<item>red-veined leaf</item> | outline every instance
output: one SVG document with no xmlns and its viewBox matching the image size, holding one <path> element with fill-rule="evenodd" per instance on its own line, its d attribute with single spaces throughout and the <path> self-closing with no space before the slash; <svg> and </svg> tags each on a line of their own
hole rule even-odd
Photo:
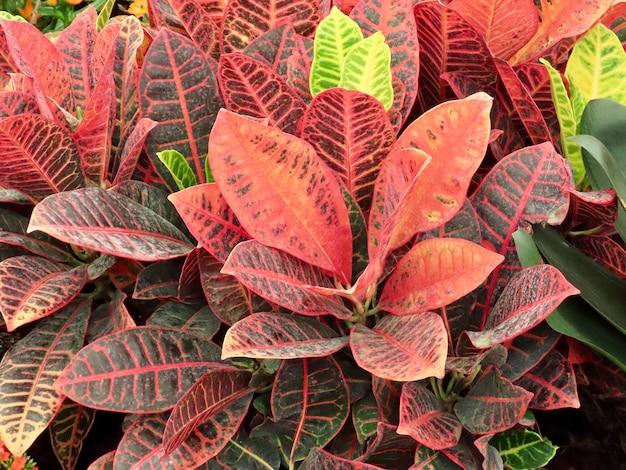
<svg viewBox="0 0 626 470">
<path fill-rule="evenodd" d="M 81 167 L 80 157 L 75 143 L 67 131 L 53 122 L 39 115 L 33 114 L 25 114 L 9 117 L 0 121 L 0 146 L 3 150 L 3 157 L 0 161 L 0 185 L 9 189 L 18 189 L 37 201 L 51 194 L 83 187 L 85 182 Z"/>
<path fill-rule="evenodd" d="M 431 470 L 435 469 L 440 470 L 458 470 L 460 467 L 446 456 L 442 451 L 434 450 L 426 446 L 419 444 L 417 447 L 415 454 L 415 459 L 414 464 L 409 467 L 409 470 Z"/>
<path fill-rule="evenodd" d="M 355 324 L 350 335 L 350 342 L 352 351 L 357 364 L 364 369 L 379 377 L 397 381 L 414 381 L 434 376 L 441 378 L 445 375 L 445 363 L 447 352 L 447 336 L 442 318 L 432 312 L 424 312 L 419 314 L 403 316 L 387 315 L 372 330 L 360 324 Z"/>
<path fill-rule="evenodd" d="M 118 151 L 115 158 L 115 167 L 112 173 L 114 175 L 113 184 L 114 186 L 125 182 L 131 179 L 138 161 L 146 139 L 150 131 L 156 127 L 158 123 L 150 119 L 145 118 L 141 118 L 133 128 L 131 133 L 124 142 L 124 144 Z"/>
<path fill-rule="evenodd" d="M 569 190 L 572 186 L 571 173 L 564 159 L 556 153 L 552 144 L 548 142 L 542 144 L 524 148 L 507 156 L 494 166 L 470 199 L 478 216 L 483 238 L 488 245 L 493 247 L 495 251 L 505 256 L 504 262 L 494 270 L 481 293 L 473 322 L 479 328 L 483 328 L 486 316 L 507 283 L 521 268 L 513 241 L 512 235 L 522 222 L 558 224 L 565 218 L 569 204 Z"/>
<path fill-rule="evenodd" d="M 221 56 L 219 63 L 219 80 L 227 109 L 232 112 L 258 118 L 268 118 L 269 124 L 291 134 L 295 134 L 299 121 L 306 109 L 306 104 L 288 84 L 269 67 L 241 54 L 234 53 Z"/>
<path fill-rule="evenodd" d="M 247 468 L 255 468 L 271 470 L 280 467 L 280 456 L 277 448 L 270 444 L 264 439 L 252 439 L 240 428 L 237 432 L 215 458 L 213 462 L 218 462 L 224 470 L 237 470 Z"/>
<path fill-rule="evenodd" d="M 492 434 L 488 434 L 480 437 L 474 441 L 474 445 L 478 450 L 484 459 L 482 470 L 502 470 L 504 466 L 502 457 L 496 448 L 488 444 L 489 440 L 495 435 Z"/>
<path fill-rule="evenodd" d="M 405 315 L 442 307 L 467 294 L 484 282 L 488 275 L 503 260 L 502 256 L 467 240 L 450 238 L 436 238 L 419 242 L 401 259 L 384 286 L 378 305 L 381 310 L 385 310 L 397 315 Z"/>
<path fill-rule="evenodd" d="M 309 103 L 312 99 L 309 86 L 309 78 L 311 71 L 311 67 L 313 56 L 313 39 L 303 38 L 303 48 L 298 48 L 289 58 L 287 64 L 287 83 L 295 90 L 305 103 Z"/>
<path fill-rule="evenodd" d="M 365 443 L 368 439 L 376 434 L 377 423 L 383 420 L 376 399 L 372 393 L 369 393 L 359 400 L 354 402 L 352 410 L 352 422 L 359 443 Z"/>
<path fill-rule="evenodd" d="M 389 424 L 396 425 L 399 423 L 399 413 L 398 413 L 400 402 L 402 383 L 384 379 L 374 375 L 371 378 L 371 388 L 379 410 L 382 422 Z"/>
<path fill-rule="evenodd" d="M 162 165 L 156 156 L 156 152 L 171 149 L 179 151 L 186 159 L 200 184 L 205 182 L 204 163 L 207 154 L 208 136 L 214 123 L 218 111 L 222 105 L 215 74 L 216 70 L 215 61 L 206 55 L 189 39 L 166 28 L 160 31 L 146 54 L 139 78 L 139 102 L 142 116 L 161 123 L 158 127 L 152 130 L 146 141 L 147 150 L 158 170 Z M 163 167 L 161 173 L 164 180 L 169 174 Z"/>
<path fill-rule="evenodd" d="M 237 244 L 250 238 L 246 231 L 242 228 L 237 218 L 221 194 L 215 183 L 205 183 L 171 194 L 168 198 L 176 208 L 191 233 L 198 241 L 200 245 L 220 261 L 224 262 L 232 250 Z"/>
<path fill-rule="evenodd" d="M 455 404 L 454 411 L 466 429 L 475 434 L 496 433 L 509 429 L 519 422 L 525 412 L 534 394 L 514 385 L 506 379 L 501 378 L 495 368 L 489 368 L 479 379 L 474 382 L 468 394 Z"/>
<path fill-rule="evenodd" d="M 301 124 L 301 137 L 311 144 L 322 160 L 336 173 L 343 184 L 357 202 L 363 213 L 368 213 L 371 205 L 373 188 L 382 161 L 387 155 L 395 140 L 394 130 L 380 102 L 367 94 L 341 88 L 332 88 L 317 95 L 308 107 Z"/>
<path fill-rule="evenodd" d="M 69 269 L 65 266 L 36 256 L 16 256 L 0 262 L 0 311 L 6 323 L 7 331 L 12 331 L 20 326 L 48 316 L 67 305 L 79 294 L 87 279 L 87 266 Z"/>
<path fill-rule="evenodd" d="M 355 431 L 350 420 L 348 420 L 340 432 L 335 437 L 329 446 L 327 450 L 337 457 L 350 460 L 358 459 L 362 454 L 365 446 L 357 441 Z"/>
<path fill-rule="evenodd" d="M 259 295 L 277 304 L 306 315 L 314 316 L 330 314 L 342 319 L 346 319 L 352 316 L 352 312 L 343 305 L 340 300 L 335 297 L 318 293 L 319 289 L 313 289 L 313 287 L 333 289 L 332 280 L 316 267 L 301 261 L 280 250 L 265 246 L 255 240 L 251 240 L 238 244 L 230 255 L 222 269 L 222 273 L 234 275 L 240 282 Z"/>
<path fill-rule="evenodd" d="M 175 20 L 180 22 L 182 31 L 177 31 L 189 36 L 201 51 L 214 58 L 218 58 L 220 46 L 219 41 L 220 30 L 210 14 L 207 12 L 202 3 L 195 0 L 166 0 L 170 6 Z M 172 22 L 168 22 L 168 27 L 171 23 Z M 157 4 L 161 2 L 153 2 Z"/>
<path fill-rule="evenodd" d="M 423 386 L 416 383 L 404 383 L 400 403 L 400 422 L 397 430 L 398 434 L 411 436 L 418 442 L 432 449 L 445 449 L 455 446 L 461 437 L 462 425 L 455 415 L 446 411 L 442 403 L 436 398 L 434 394 Z"/>
<path fill-rule="evenodd" d="M 72 257 L 71 253 L 53 238 L 41 233 L 26 235 L 27 221 L 24 230 L 17 232 L 0 230 L 0 243 L 11 245 L 25 249 L 31 253 L 53 261 L 62 262 L 66 263 L 71 261 Z M 0 222 L 0 227 L 4 229 L 2 222 Z"/>
<path fill-rule="evenodd" d="M 598 236 L 578 236 L 573 238 L 573 242 L 574 246 L 587 255 L 604 266 L 604 267 L 623 279 L 626 279 L 626 251 L 621 244 L 608 237 Z"/>
<path fill-rule="evenodd" d="M 331 171 L 321 163 L 313 148 L 307 143 L 293 136 L 222 109 L 213 128 L 209 145 L 211 167 L 220 191 L 246 231 L 261 243 L 283 250 L 313 265 L 318 266 L 338 276 L 341 281 L 347 284 L 351 277 L 351 254 L 352 238 L 348 213 L 337 181 Z"/>
<path fill-rule="evenodd" d="M 96 460 L 89 466 L 87 470 L 113 470 L 115 452 L 117 451 L 113 450 L 103 455 Z"/>
<path fill-rule="evenodd" d="M 171 301 L 164 304 L 155 310 L 145 324 L 149 326 L 159 326 L 176 328 L 182 331 L 192 334 L 200 336 L 206 339 L 211 339 L 218 331 L 220 327 L 220 321 L 207 305 L 189 305 L 180 303 L 175 301 Z"/>
<path fill-rule="evenodd" d="M 362 31 L 368 36 L 378 31 L 382 32 L 391 53 L 391 69 L 393 77 L 403 84 L 403 92 L 400 101 L 394 103 L 392 109 L 400 114 L 398 126 L 401 126 L 408 117 L 417 97 L 418 92 L 419 60 L 419 46 L 417 33 L 418 29 L 413 12 L 413 2 L 409 0 L 387 0 L 383 1 L 361 0 L 355 6 L 350 13 L 350 17 L 359 24 Z"/>
<path fill-rule="evenodd" d="M 612 4 L 612 0 L 590 0 L 580 3 L 576 0 L 537 0 L 539 20 L 538 27 L 533 37 L 517 50 L 513 56 L 509 58 L 509 63 L 513 65 L 520 64 L 524 62 L 531 62 L 560 40 L 566 38 L 572 38 L 585 32 L 600 19 Z"/>
<path fill-rule="evenodd" d="M 315 446 L 311 451 L 308 457 L 299 468 L 301 470 L 318 470 L 322 469 L 331 470 L 382 470 L 382 468 L 377 466 L 351 460 L 344 459 L 323 450 Z"/>
<path fill-rule="evenodd" d="M 137 325 L 124 304 L 124 300 L 128 297 L 120 290 L 116 290 L 110 302 L 101 305 L 92 310 L 89 322 L 89 327 L 86 342 L 88 344 L 105 335 L 125 329 L 137 327 Z"/>
<path fill-rule="evenodd" d="M 299 359 L 282 362 L 276 376 L 271 398 L 272 413 L 276 421 L 296 421 L 295 431 L 290 437 L 293 441 L 292 448 L 283 450 L 289 453 L 289 462 L 296 462 L 304 459 L 313 447 L 324 447 L 341 429 L 349 414 L 349 393 L 340 367 L 331 355 L 330 357 Z"/>
<path fill-rule="evenodd" d="M 179 281 L 185 258 L 177 258 L 169 260 L 159 261 L 151 264 L 145 268 L 139 273 L 132 296 L 133 299 L 147 300 L 158 299 L 178 299 L 178 291 Z"/>
<path fill-rule="evenodd" d="M 448 6 L 457 12 L 480 33 L 492 54 L 498 58 L 506 60 L 531 39 L 537 30 L 538 24 L 538 13 L 533 0 L 478 0 L 472 1 L 454 0 Z"/>
<path fill-rule="evenodd" d="M 191 251 L 193 247 L 180 230 L 154 212 L 125 196 L 99 188 L 88 188 L 49 196 L 34 208 L 28 230 L 32 231 L 39 230 L 55 237 L 60 240 L 100 252 L 142 261 L 156 261 L 181 256 Z"/>
<path fill-rule="evenodd" d="M 420 72 L 417 102 L 421 110 L 425 111 L 442 102 L 455 97 L 441 78 L 441 74 L 460 72 L 464 78 L 478 85 L 480 89 L 485 89 L 494 82 L 496 77 L 491 58 L 491 53 L 480 34 L 457 12 L 439 1 L 417 2 L 414 8 L 420 51 L 419 58 Z"/>
<path fill-rule="evenodd" d="M 567 281 L 560 271 L 549 265 L 538 265 L 524 269 L 511 279 L 502 292 L 498 300 L 488 315 L 484 330 L 479 332 L 468 332 L 468 337 L 474 346 L 480 348 L 487 348 L 510 340 L 535 326 L 551 314 L 565 298 L 581 292 Z"/>
<path fill-rule="evenodd" d="M 38 105 L 35 99 L 32 95 L 26 93 L 14 91 L 3 91 L 0 95 L 0 119 L 21 114 L 38 114 L 40 113 Z"/>
<path fill-rule="evenodd" d="M 515 381 L 536 365 L 544 356 L 550 352 L 561 337 L 561 335 L 551 328 L 546 322 L 543 322 L 523 334 L 517 336 L 507 344 L 506 362 L 499 366 L 500 374 L 508 380 Z M 490 348 L 487 352 L 494 349 Z"/>
<path fill-rule="evenodd" d="M 203 297 L 198 260 L 199 252 L 203 250 L 201 247 L 197 247 L 185 257 L 181 272 L 177 289 L 177 298 L 182 302 L 193 302 Z"/>
<path fill-rule="evenodd" d="M 176 330 L 159 327 L 138 327 L 108 335 L 99 339 L 82 349 L 71 361 L 55 384 L 56 389 L 78 403 L 98 409 L 145 413 L 162 411 L 172 407 L 193 384 L 207 371 L 222 367 L 219 362 L 220 349 L 213 343 L 200 337 Z M 179 373 L 184 366 L 185 374 Z"/>
<path fill-rule="evenodd" d="M 365 453 L 358 460 L 385 468 L 407 468 L 413 463 L 416 443 L 412 438 L 398 434 L 396 426 L 392 426 L 382 422 L 378 424 L 376 437 L 371 440 Z"/>
<path fill-rule="evenodd" d="M 0 365 L 0 439 L 13 455 L 22 455 L 46 428 L 62 405 L 63 395 L 54 388 L 55 382 L 74 354 L 82 347 L 90 306 L 90 301 L 80 303 L 75 302 L 38 325 L 6 353 Z"/>
<path fill-rule="evenodd" d="M 42 113 L 47 119 L 55 121 L 60 124 L 64 121 L 59 107 L 71 113 L 75 111 L 68 68 L 61 54 L 44 34 L 31 24 L 14 21 L 2 21 L 0 27 L 5 35 L 9 50 L 17 68 L 24 76 L 32 80 L 32 84 L 39 107 Z"/>
<path fill-rule="evenodd" d="M 390 189 L 376 187 L 373 206 L 370 215 L 370 259 L 375 258 L 374 253 L 394 249 L 404 244 L 417 232 L 430 230 L 447 222 L 461 209 L 472 177 L 484 157 L 490 134 L 490 112 L 492 99 L 484 93 L 478 93 L 467 98 L 443 103 L 425 113 L 408 126 L 395 143 L 390 156 L 397 154 L 408 148 L 421 150 L 431 157 L 430 162 L 408 188 L 405 182 L 402 188 L 406 192 L 398 203 L 394 213 L 388 217 L 384 217 L 385 211 L 381 213 L 379 200 L 383 199 L 385 205 L 390 204 L 381 197 L 383 192 L 390 192 Z"/>
<path fill-rule="evenodd" d="M 297 34 L 290 23 L 283 23 L 255 38 L 242 52 L 246 56 L 260 63 L 268 66 L 279 76 L 285 81 L 288 77 L 288 67 L 289 59 L 295 54 L 306 53 L 305 38 Z"/>
<path fill-rule="evenodd" d="M 49 425 L 50 436 L 53 450 L 56 456 L 63 468 L 72 470 L 76 468 L 79 455 L 83 445 L 83 441 L 90 430 L 93 424 L 95 416 L 95 410 L 79 405 L 66 399 L 61 408 Z"/>
<path fill-rule="evenodd" d="M 252 376 L 251 372 L 235 369 L 226 368 L 209 371 L 203 376 L 182 396 L 173 409 L 163 433 L 163 445 L 165 454 L 169 454 L 183 442 L 192 432 L 196 428 L 208 419 L 225 410 L 235 401 L 240 401 L 240 407 L 245 402 L 244 398 L 248 397 L 248 405 L 252 398 L 253 390 L 247 386 Z"/>
<path fill-rule="evenodd" d="M 550 410 L 568 407 L 579 408 L 581 403 L 578 398 L 577 387 L 574 369 L 567 359 L 561 353 L 553 349 L 534 367 L 514 383 L 535 394 L 529 405 L 532 409 Z"/>
<path fill-rule="evenodd" d="M 286 359 L 327 356 L 344 347 L 349 342 L 348 337 L 340 337 L 329 327 L 314 319 L 284 314 L 259 312 L 245 318 L 233 325 L 227 332 L 223 341 L 222 354 L 222 359 L 234 357 L 245 357 L 269 359 Z"/>
<path fill-rule="evenodd" d="M 311 36 L 321 18 L 321 11 L 317 0 L 306 2 L 281 2 L 277 0 L 229 0 L 223 15 L 222 30 L 222 51 L 226 53 L 242 51 L 252 40 L 283 22 L 292 24 L 297 33 L 304 36 Z"/>
</svg>

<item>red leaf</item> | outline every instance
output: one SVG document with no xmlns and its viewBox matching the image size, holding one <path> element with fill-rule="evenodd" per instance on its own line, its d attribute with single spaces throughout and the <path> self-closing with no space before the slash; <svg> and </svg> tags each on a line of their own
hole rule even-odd
<svg viewBox="0 0 626 470">
<path fill-rule="evenodd" d="M 397 381 L 414 381 L 433 376 L 441 378 L 445 375 L 445 363 L 447 352 L 447 336 L 443 322 L 439 316 L 430 312 L 399 317 L 391 315 L 384 317 L 372 330 L 360 324 L 355 324 L 350 335 L 350 343 L 355 360 L 360 367 L 379 377 Z"/>
<path fill-rule="evenodd" d="M 466 429 L 475 434 L 495 433 L 507 430 L 517 424 L 523 416 L 532 397 L 532 393 L 514 385 L 509 381 L 500 377 L 496 369 L 490 367 L 472 386 L 468 394 L 455 404 L 454 411 Z"/>
<path fill-rule="evenodd" d="M 295 54 L 306 53 L 305 38 L 297 34 L 290 23 L 283 23 L 255 38 L 242 52 L 246 56 L 256 61 L 269 67 L 279 76 L 285 81 L 288 77 L 288 68 L 291 57 Z"/>
<path fill-rule="evenodd" d="M 450 238 L 437 238 L 419 242 L 402 258 L 385 284 L 378 305 L 381 310 L 385 310 L 397 315 L 405 315 L 442 307 L 467 294 L 483 283 L 491 271 L 503 260 L 502 256 L 466 240 Z"/>
<path fill-rule="evenodd" d="M 404 383 L 400 403 L 400 423 L 397 430 L 398 434 L 410 436 L 420 443 L 432 449 L 445 449 L 455 446 L 459 441 L 463 427 L 454 414 L 446 411 L 442 403 L 436 398 L 434 394 L 423 386 L 416 383 Z"/>
<path fill-rule="evenodd" d="M 223 341 L 222 354 L 222 359 L 234 357 L 247 357 L 267 359 L 287 359 L 328 356 L 344 347 L 349 341 L 347 337 L 340 337 L 329 327 L 314 319 L 284 314 L 272 313 L 254 313 L 233 325 L 227 332 Z"/>
<path fill-rule="evenodd" d="M 302 138 L 311 144 L 320 157 L 338 176 L 340 180 L 356 201 L 364 214 L 369 212 L 374 184 L 383 160 L 387 155 L 395 140 L 394 130 L 380 102 L 371 96 L 355 91 L 338 88 L 332 88 L 317 95 L 310 104 L 302 120 Z"/>
<path fill-rule="evenodd" d="M 376 437 L 370 441 L 367 450 L 359 460 L 371 464 L 378 465 L 384 468 L 406 468 L 413 462 L 416 446 L 415 441 L 410 437 L 399 435 L 396 427 L 380 422 L 382 423 L 378 423 Z"/>
<path fill-rule="evenodd" d="M 516 381 L 517 385 L 535 394 L 529 405 L 532 409 L 550 410 L 568 407 L 579 408 L 580 404 L 578 397 L 575 373 L 572 366 L 563 355 L 556 350 L 552 350 L 533 368 Z"/>
<path fill-rule="evenodd" d="M 220 191 L 248 233 L 261 243 L 283 250 L 307 262 L 336 274 L 343 283 L 347 284 L 351 276 L 352 237 L 348 213 L 336 179 L 329 169 L 322 164 L 311 146 L 298 138 L 263 125 L 250 119 L 222 110 L 212 130 L 209 148 L 211 167 Z"/>
<path fill-rule="evenodd" d="M 20 326 L 48 316 L 67 305 L 79 294 L 87 279 L 87 266 L 70 269 L 63 265 L 34 256 L 15 256 L 0 262 L 0 311 L 6 323 L 7 331 L 12 331 Z"/>
<path fill-rule="evenodd" d="M 181 398 L 173 409 L 163 433 L 163 445 L 165 454 L 169 454 L 183 442 L 192 432 L 196 428 L 208 419 L 213 417 L 218 413 L 226 410 L 233 402 L 241 400 L 239 405 L 243 407 L 243 398 L 248 397 L 248 404 L 252 399 L 253 390 L 247 386 L 252 374 L 247 371 L 226 368 L 209 371 L 196 382 Z"/>
<path fill-rule="evenodd" d="M 402 383 L 383 379 L 374 375 L 375 376 L 371 376 L 371 388 L 379 410 L 380 411 L 381 421 L 390 424 L 397 425 L 399 421 L 399 409 Z"/>
<path fill-rule="evenodd" d="M 98 188 L 88 188 L 50 196 L 35 207 L 30 220 L 29 231 L 40 230 L 51 235 L 60 240 L 100 252 L 142 261 L 155 261 L 177 257 L 189 253 L 193 248 L 182 232 L 169 222 L 147 208 L 125 196 Z"/>
<path fill-rule="evenodd" d="M 307 458 L 299 468 L 301 470 L 318 470 L 322 469 L 329 470 L 382 470 L 382 468 L 377 466 L 351 460 L 344 459 L 316 447 L 312 449 Z"/>
<path fill-rule="evenodd" d="M 85 183 L 78 151 L 74 142 L 67 131 L 44 117 L 33 114 L 24 114 L 6 118 L 0 121 L 0 146 L 3 150 L 3 156 L 0 160 L 0 185 L 9 189 L 18 189 L 36 200 L 40 200 L 51 194 L 83 187 Z"/>
<path fill-rule="evenodd" d="M 581 292 L 570 284 L 557 269 L 549 265 L 537 265 L 525 269 L 511 279 L 502 292 L 498 300 L 488 315 L 484 330 L 479 332 L 468 332 L 468 337 L 474 346 L 480 348 L 487 348 L 493 345 L 505 342 L 527 331 L 538 324 L 554 311 L 565 298 Z"/>
<path fill-rule="evenodd" d="M 213 343 L 200 337 L 169 328 L 149 327 L 137 327 L 111 334 L 99 339 L 80 350 L 68 365 L 55 384 L 55 388 L 76 402 L 92 408 L 117 411 L 145 413 L 157 412 L 171 408 L 194 383 L 207 371 L 224 367 L 219 362 L 219 348 Z M 185 371 L 184 375 L 180 373 L 182 367 Z"/>
<path fill-rule="evenodd" d="M 352 312 L 343 305 L 340 300 L 330 296 L 320 294 L 312 287 L 333 288 L 332 282 L 320 269 L 299 260 L 279 250 L 264 246 L 255 240 L 251 240 L 237 245 L 222 268 L 222 272 L 236 277 L 246 286 L 261 296 L 277 304 L 306 315 L 314 316 L 330 314 L 342 319 L 346 319 L 352 316 Z"/>
<path fill-rule="evenodd" d="M 538 28 L 534 35 L 523 47 L 519 48 L 513 56 L 509 58 L 509 63 L 513 65 L 532 61 L 561 39 L 575 37 L 587 31 L 599 20 L 612 4 L 612 0 L 589 0 L 581 3 L 576 0 L 539 0 L 537 3 L 539 18 Z"/>
<path fill-rule="evenodd" d="M 531 39 L 537 30 L 538 24 L 538 13 L 533 0 L 480 0 L 472 1 L 454 0 L 448 6 L 457 12 L 480 33 L 493 55 L 498 58 L 506 60 Z"/>
<path fill-rule="evenodd" d="M 135 169 L 146 139 L 150 131 L 156 127 L 159 123 L 146 118 L 140 118 L 131 133 L 126 139 L 116 155 L 115 160 L 115 167 L 112 173 L 114 175 L 113 186 L 124 183 L 132 178 Z"/>
<path fill-rule="evenodd" d="M 299 121 L 306 109 L 306 105 L 294 90 L 279 76 L 269 67 L 254 60 L 242 54 L 234 54 L 221 55 L 219 63 L 219 79 L 226 106 L 231 112 L 259 118 L 268 118 L 269 124 L 291 134 L 295 134 Z"/>
<path fill-rule="evenodd" d="M 237 218 L 224 199 L 215 183 L 207 183 L 194 186 L 172 194 L 168 198 L 176 208 L 191 233 L 198 241 L 200 245 L 220 261 L 224 262 L 232 250 L 239 243 L 246 240 L 250 237 L 241 226 Z"/>
<path fill-rule="evenodd" d="M 223 15 L 222 41 L 222 51 L 226 53 L 242 51 L 252 40 L 282 23 L 288 23 L 292 24 L 297 33 L 304 36 L 312 36 L 315 29 L 321 18 L 321 13 L 318 1 L 307 1 L 281 2 L 277 0 L 229 0 Z"/>
<path fill-rule="evenodd" d="M 608 237 L 596 236 L 577 236 L 573 238 L 574 246 L 593 259 L 598 262 L 621 278 L 626 280 L 626 251 L 621 244 Z"/>
<path fill-rule="evenodd" d="M 21 114 L 40 114 L 39 108 L 34 97 L 30 94 L 14 91 L 3 91 L 0 95 L 0 119 Z M 2 34 L 0 29 L 0 38 Z"/>
</svg>

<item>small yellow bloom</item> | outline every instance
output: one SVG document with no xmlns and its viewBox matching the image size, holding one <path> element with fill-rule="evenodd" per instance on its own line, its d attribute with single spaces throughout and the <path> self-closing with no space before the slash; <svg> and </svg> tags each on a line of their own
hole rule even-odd
<svg viewBox="0 0 626 470">
<path fill-rule="evenodd" d="M 58 0 L 47 0 L 47 2 L 49 6 L 53 6 L 53 7 L 58 5 Z"/>
<path fill-rule="evenodd" d="M 133 0 L 128 9 L 128 12 L 140 19 L 144 15 L 148 12 L 148 5 L 147 0 Z"/>
<path fill-rule="evenodd" d="M 27 20 L 30 21 L 33 13 L 34 12 L 34 8 L 31 0 L 26 0 L 26 2 L 24 6 L 24 8 L 18 8 L 18 11 L 22 17 L 23 17 Z M 36 19 L 39 19 L 41 15 L 37 13 L 36 15 Z"/>
</svg>

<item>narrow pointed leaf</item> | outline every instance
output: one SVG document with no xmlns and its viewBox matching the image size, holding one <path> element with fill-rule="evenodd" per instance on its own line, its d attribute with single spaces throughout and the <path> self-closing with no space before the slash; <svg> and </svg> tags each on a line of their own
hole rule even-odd
<svg viewBox="0 0 626 470">
<path fill-rule="evenodd" d="M 132 412 L 157 412 L 171 408 L 182 395 L 206 372 L 219 367 L 219 348 L 213 343 L 200 337 L 168 328 L 152 327 L 139 327 L 125 330 L 103 337 L 84 348 L 75 356 L 56 383 L 55 388 L 78 403 L 98 409 Z M 185 367 L 185 374 L 180 374 L 181 367 Z"/>
<path fill-rule="evenodd" d="M 455 404 L 454 411 L 467 430 L 474 433 L 494 433 L 504 431 L 518 423 L 523 416 L 532 397 L 532 393 L 514 385 L 509 381 L 500 377 L 496 369 L 490 368 L 473 384 L 471 389 L 466 396 Z"/>
<path fill-rule="evenodd" d="M 60 410 L 49 425 L 50 436 L 53 450 L 58 460 L 64 468 L 72 469 L 76 468 L 79 455 L 83 446 L 83 442 L 86 436 L 89 432 L 93 424 L 95 416 L 95 410 L 74 403 L 66 399 Z"/>
<path fill-rule="evenodd" d="M 63 403 L 63 395 L 54 388 L 55 382 L 72 357 L 82 346 L 87 324 L 87 318 L 90 308 L 90 302 L 75 302 L 38 325 L 9 351 L 5 355 L 0 365 L 0 438 L 13 455 L 22 455 L 46 428 Z"/>
<path fill-rule="evenodd" d="M 125 196 L 98 188 L 87 188 L 51 196 L 37 205 L 32 214 L 28 231 L 40 230 L 60 240 L 104 253 L 144 261 L 154 261 L 172 258 L 186 254 L 194 248 L 182 233 L 168 221 Z"/>
<path fill-rule="evenodd" d="M 34 256 L 15 256 L 0 262 L 0 310 L 8 331 L 12 331 L 20 326 L 48 316 L 67 305 L 77 296 L 87 280 L 87 266 L 70 269 L 63 265 Z"/>
<path fill-rule="evenodd" d="M 166 454 L 170 453 L 184 441 L 191 433 L 195 429 L 208 419 L 220 412 L 226 410 L 229 405 L 236 401 L 244 402 L 243 398 L 248 397 L 248 404 L 251 400 L 253 390 L 247 386 L 251 376 L 250 372 L 227 368 L 209 371 L 196 382 L 181 398 L 172 411 L 163 434 L 163 446 Z"/>
<path fill-rule="evenodd" d="M 192 168 L 181 153 L 176 150 L 164 150 L 166 151 L 157 152 L 156 154 L 160 161 L 165 165 L 172 175 L 179 189 L 182 190 L 197 184 L 197 180 Z"/>
<path fill-rule="evenodd" d="M 292 134 L 296 134 L 298 122 L 306 110 L 306 104 L 288 84 L 269 67 L 254 60 L 242 54 L 229 54 L 221 57 L 219 64 L 219 79 L 226 106 L 229 111 L 240 114 L 260 118 L 268 118 L 269 124 L 285 132 Z"/>
<path fill-rule="evenodd" d="M 0 185 L 9 189 L 18 189 L 37 201 L 48 195 L 79 188 L 86 184 L 80 165 L 80 157 L 75 143 L 67 131 L 48 119 L 35 114 L 24 114 L 9 117 L 0 121 L 0 145 L 3 149 L 3 157 L 0 161 Z"/>
<path fill-rule="evenodd" d="M 302 138 L 311 144 L 319 156 L 338 176 L 348 191 L 356 200 L 363 213 L 369 212 L 374 184 L 383 160 L 387 155 L 395 140 L 394 130 L 382 106 L 371 97 L 365 94 L 340 88 L 333 88 L 317 95 L 310 104 L 302 120 Z"/>
<path fill-rule="evenodd" d="M 312 450 L 307 458 L 299 468 L 301 470 L 316 470 L 320 469 L 337 470 L 382 470 L 381 467 L 351 460 L 348 460 L 329 453 L 317 447 L 312 449 Z"/>
<path fill-rule="evenodd" d="M 466 240 L 450 238 L 426 240 L 418 243 L 402 258 L 385 284 L 378 304 L 381 309 L 399 315 L 405 315 L 442 307 L 462 297 L 481 285 L 494 268 L 504 260 L 502 256 Z"/>
<path fill-rule="evenodd" d="M 480 332 L 467 332 L 473 345 L 480 348 L 485 348 L 508 341 L 535 326 L 547 317 L 565 298 L 581 292 L 568 282 L 564 276 L 555 268 L 549 265 L 539 265 L 525 269 L 511 279 L 502 292 L 498 300 L 488 315 L 484 330 Z"/>
<path fill-rule="evenodd" d="M 222 358 L 241 357 L 247 357 L 269 359 L 286 359 L 327 356 L 344 347 L 348 342 L 348 337 L 338 337 L 332 329 L 314 319 L 283 314 L 267 313 L 256 313 L 239 321 L 228 330 L 223 341 Z"/>
<path fill-rule="evenodd" d="M 221 272 L 235 276 L 243 284 L 264 298 L 302 314 L 313 316 L 328 314 L 344 319 L 351 317 L 353 313 L 343 305 L 339 299 L 320 294 L 310 287 L 318 287 L 330 289 L 334 287 L 331 280 L 319 269 L 301 261 L 279 250 L 262 245 L 254 240 L 238 244 L 227 260 Z"/>
<path fill-rule="evenodd" d="M 131 133 L 125 141 L 123 147 L 118 150 L 119 158 L 116 154 L 116 170 L 114 174 L 113 186 L 123 183 L 131 179 L 134 172 L 146 139 L 150 131 L 159 124 L 151 119 L 141 118 L 133 128 Z"/>
<path fill-rule="evenodd" d="M 302 140 L 241 116 L 222 110 L 212 131 L 209 148 L 211 167 L 220 191 L 248 233 L 262 243 L 285 251 L 307 262 L 331 272 L 347 283 L 351 276 L 351 254 L 352 238 L 347 210 L 336 179 L 329 169 L 322 164 L 312 147 Z"/>
<path fill-rule="evenodd" d="M 195 0 L 167 0 L 174 14 L 175 19 L 181 22 L 184 31 L 204 53 L 215 58 L 219 55 L 219 28 L 209 12 L 206 8 L 205 2 L 199 2 Z"/>
<path fill-rule="evenodd" d="M 416 383 L 407 383 L 403 385 L 400 406 L 400 423 L 397 430 L 398 434 L 408 435 L 429 448 L 438 450 L 453 447 L 459 442 L 462 430 L 462 425 L 455 415 L 445 410 L 443 404 L 436 398 L 434 394 L 423 386 Z"/>
<path fill-rule="evenodd" d="M 351 331 L 350 340 L 353 355 L 358 365 L 364 369 L 379 377 L 397 381 L 414 381 L 433 376 L 442 378 L 445 373 L 445 362 L 447 351 L 447 336 L 442 318 L 431 312 L 399 317 L 391 315 L 384 317 L 372 330 L 360 324 L 356 324 Z"/>
</svg>

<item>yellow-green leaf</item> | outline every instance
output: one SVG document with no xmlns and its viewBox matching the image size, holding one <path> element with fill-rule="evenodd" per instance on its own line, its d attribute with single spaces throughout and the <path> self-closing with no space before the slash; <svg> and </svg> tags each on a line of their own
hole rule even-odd
<svg viewBox="0 0 626 470">
<path fill-rule="evenodd" d="M 197 180 L 193 170 L 183 155 L 174 149 L 157 152 L 158 157 L 171 173 L 179 189 L 182 190 L 197 184 Z"/>
</svg>

